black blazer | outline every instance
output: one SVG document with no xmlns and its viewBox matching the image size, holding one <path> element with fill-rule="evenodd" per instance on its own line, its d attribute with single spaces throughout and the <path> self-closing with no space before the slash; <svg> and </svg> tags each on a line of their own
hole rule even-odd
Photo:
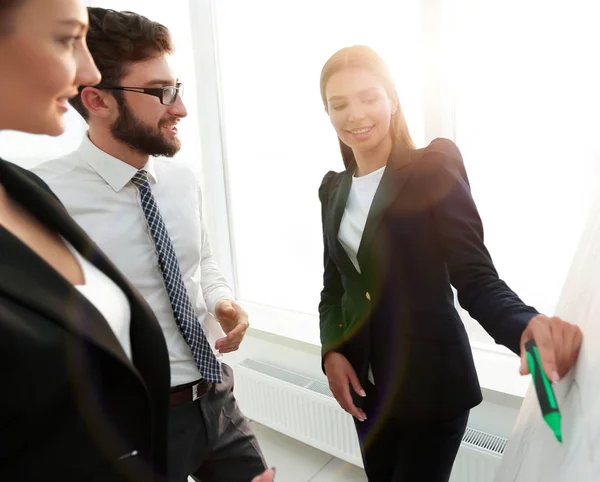
<svg viewBox="0 0 600 482">
<path fill-rule="evenodd" d="M 47 186 L 35 175 L 0 159 L 0 182 L 10 195 L 47 226 L 67 239 L 81 254 L 112 279 L 126 294 L 131 306 L 131 339 L 133 363 L 126 356 L 109 325 L 91 303 L 36 254 L 0 225 L 0 481 L 115 481 L 126 482 L 158 480 L 166 471 L 168 398 L 170 382 L 168 354 L 162 331 L 148 305 L 68 214 Z"/>
<path fill-rule="evenodd" d="M 460 152 L 452 141 L 437 138 L 425 149 L 411 150 L 399 144 L 394 147 L 371 207 L 357 255 L 362 274 L 358 273 L 338 239 L 338 233 L 356 165 L 353 163 L 342 173 L 328 172 L 319 190 L 322 209 L 324 244 L 324 286 L 319 307 L 323 355 L 334 350 L 346 356 L 356 371 L 362 383 L 366 383 L 369 363 L 372 365 L 378 396 L 393 414 L 413 419 L 453 415 L 477 405 L 482 397 L 465 328 L 455 308 L 451 284 L 457 289 L 460 303 L 485 329 L 499 343 L 518 353 L 520 337 L 527 324 L 537 311 L 522 302 L 499 277 L 483 241 L 482 223 L 470 191 L 470 187 Z"/>
</svg>

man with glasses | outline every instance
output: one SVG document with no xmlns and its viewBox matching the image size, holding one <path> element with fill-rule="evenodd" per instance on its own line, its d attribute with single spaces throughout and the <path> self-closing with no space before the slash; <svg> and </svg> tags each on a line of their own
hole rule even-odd
<svg viewBox="0 0 600 482">
<path fill-rule="evenodd" d="M 220 361 L 221 354 L 237 350 L 248 326 L 247 314 L 233 299 L 233 294 L 212 256 L 202 214 L 199 186 L 191 167 L 171 158 L 181 149 L 176 124 L 188 114 L 182 100 L 183 86 L 174 76 L 167 61 L 173 50 L 169 33 L 164 26 L 133 13 L 89 8 L 90 28 L 86 41 L 102 76 L 102 84 L 83 88 L 71 103 L 89 124 L 89 130 L 78 150 L 62 158 L 44 164 L 35 170 L 52 188 L 72 215 L 144 296 L 160 322 L 168 347 L 171 369 L 171 386 L 168 437 L 169 481 L 185 482 L 190 474 L 204 481 L 248 482 L 267 468 L 255 438 L 234 399 L 232 370 Z M 144 344 L 144 339 L 131 339 L 132 344 Z M 95 280 L 85 279 L 91 290 Z M 102 298 L 101 290 L 94 295 Z"/>
</svg>

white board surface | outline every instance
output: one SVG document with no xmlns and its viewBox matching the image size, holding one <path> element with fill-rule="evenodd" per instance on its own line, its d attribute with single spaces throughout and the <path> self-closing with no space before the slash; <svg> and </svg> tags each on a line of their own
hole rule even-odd
<svg viewBox="0 0 600 482">
<path fill-rule="evenodd" d="M 576 366 L 554 389 L 562 416 L 562 427 L 563 443 L 559 444 L 542 417 L 535 392 L 531 384 L 526 395 L 494 482 L 600 482 L 600 200 L 593 208 L 558 303 L 556 315 L 580 326 L 584 335 L 582 349 Z"/>
</svg>

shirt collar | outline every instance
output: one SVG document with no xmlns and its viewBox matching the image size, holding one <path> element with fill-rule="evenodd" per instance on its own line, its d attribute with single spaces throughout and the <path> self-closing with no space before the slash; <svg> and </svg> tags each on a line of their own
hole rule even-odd
<svg viewBox="0 0 600 482">
<path fill-rule="evenodd" d="M 125 162 L 108 154 L 93 144 L 86 132 L 78 151 L 86 162 L 117 192 L 120 192 L 131 180 L 138 170 Z M 156 171 L 154 165 L 153 159 L 151 156 L 143 169 L 148 172 L 148 179 L 151 184 L 157 183 Z"/>
</svg>

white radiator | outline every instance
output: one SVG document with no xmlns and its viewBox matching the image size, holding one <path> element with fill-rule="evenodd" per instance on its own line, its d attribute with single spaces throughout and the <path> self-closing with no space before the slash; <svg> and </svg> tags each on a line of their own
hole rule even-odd
<svg viewBox="0 0 600 482">
<path fill-rule="evenodd" d="M 246 417 L 333 456 L 358 466 L 363 466 L 356 434 L 352 418 L 341 409 L 333 397 L 326 383 L 251 359 L 246 359 L 234 366 L 235 378 L 235 394 L 241 409 Z M 463 439 L 451 478 L 451 482 L 492 482 L 506 444 L 506 439 L 468 428 Z"/>
</svg>

